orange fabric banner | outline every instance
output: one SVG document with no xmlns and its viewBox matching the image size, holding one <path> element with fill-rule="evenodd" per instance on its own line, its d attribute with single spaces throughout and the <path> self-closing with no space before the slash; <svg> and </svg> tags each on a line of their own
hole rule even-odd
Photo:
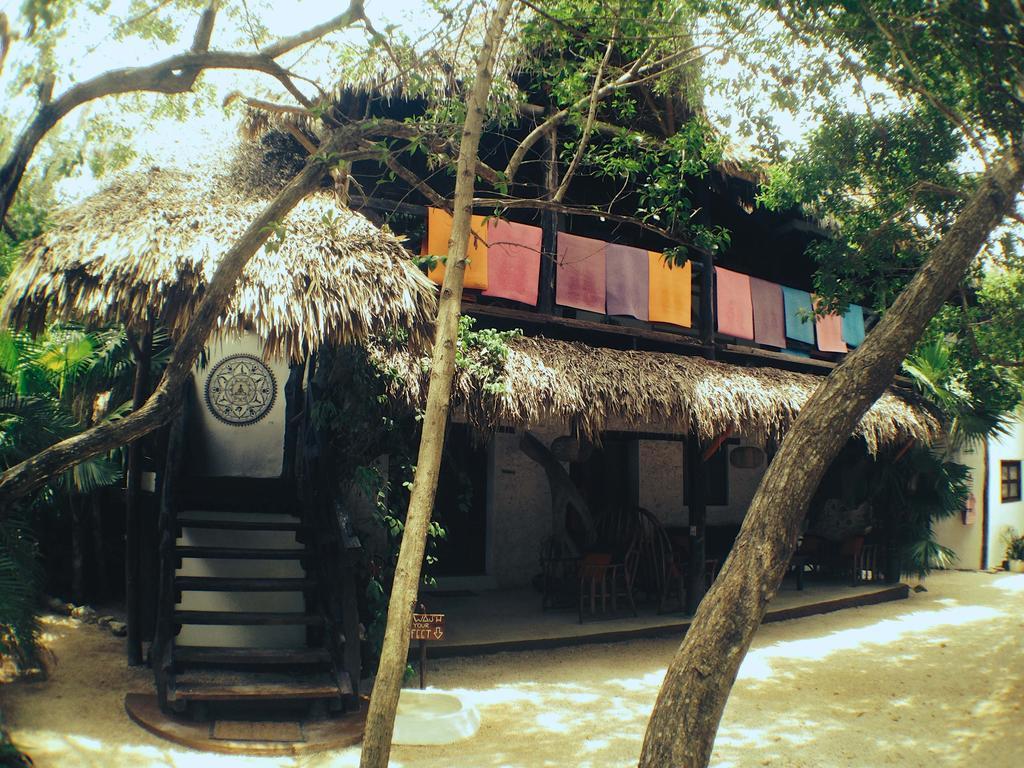
<svg viewBox="0 0 1024 768">
<path fill-rule="evenodd" d="M 661 253 L 649 251 L 648 318 L 650 322 L 671 324 L 687 328 L 692 326 L 691 311 L 692 289 L 692 266 L 689 260 L 682 266 L 669 266 Z"/>
<path fill-rule="evenodd" d="M 487 240 L 487 228 L 485 216 L 473 215 L 471 219 L 471 231 L 467 251 L 468 262 L 464 279 L 464 287 L 468 289 L 488 289 Z M 428 214 L 426 248 L 424 254 L 443 258 L 447 255 L 453 220 L 451 215 L 442 209 L 428 208 Z M 445 265 L 440 260 L 437 265 L 428 272 L 428 277 L 437 284 L 442 284 L 445 273 Z"/>
</svg>

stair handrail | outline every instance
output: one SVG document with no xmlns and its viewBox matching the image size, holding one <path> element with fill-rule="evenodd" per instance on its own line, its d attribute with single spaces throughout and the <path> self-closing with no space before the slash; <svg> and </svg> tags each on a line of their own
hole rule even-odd
<svg viewBox="0 0 1024 768">
<path fill-rule="evenodd" d="M 156 629 L 150 655 L 151 662 L 154 672 L 160 706 L 165 710 L 168 705 L 168 681 L 173 665 L 172 652 L 174 632 L 174 611 L 177 600 L 174 582 L 177 566 L 175 549 L 177 536 L 181 481 L 184 473 L 188 424 L 192 408 L 192 377 L 183 384 L 184 395 L 169 428 L 165 461 L 160 484 L 158 530 L 159 579 Z"/>
</svg>

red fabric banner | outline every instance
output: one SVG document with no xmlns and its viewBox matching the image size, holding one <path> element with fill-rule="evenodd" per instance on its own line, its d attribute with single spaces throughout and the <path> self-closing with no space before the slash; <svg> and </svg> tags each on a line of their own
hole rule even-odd
<svg viewBox="0 0 1024 768">
<path fill-rule="evenodd" d="M 537 305 L 541 258 L 542 230 L 538 227 L 515 223 L 492 218 L 488 222 L 487 236 L 488 252 L 488 288 L 482 295 L 514 300 L 533 306 Z"/>
<path fill-rule="evenodd" d="M 716 266 L 717 290 L 717 318 L 718 332 L 724 335 L 750 340 L 754 340 L 754 326 L 750 279 L 748 275 L 735 272 Z"/>
</svg>

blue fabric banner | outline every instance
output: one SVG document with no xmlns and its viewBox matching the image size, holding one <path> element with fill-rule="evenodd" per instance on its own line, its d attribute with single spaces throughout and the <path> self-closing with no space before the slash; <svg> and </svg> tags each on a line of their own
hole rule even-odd
<svg viewBox="0 0 1024 768">
<path fill-rule="evenodd" d="M 814 345 L 815 341 L 814 320 L 812 298 L 809 292 L 783 286 L 783 292 L 785 311 L 786 336 L 791 339 Z"/>
</svg>

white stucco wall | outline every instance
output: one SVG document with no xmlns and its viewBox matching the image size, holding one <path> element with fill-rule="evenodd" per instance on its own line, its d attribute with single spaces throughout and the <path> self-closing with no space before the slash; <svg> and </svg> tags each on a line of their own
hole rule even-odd
<svg viewBox="0 0 1024 768">
<path fill-rule="evenodd" d="M 954 567 L 969 568 L 999 567 L 1005 556 L 1005 545 L 1001 537 L 1008 526 L 1024 533 L 1024 501 L 1003 502 L 1001 496 L 1001 461 L 1024 461 L 1024 421 L 1019 414 L 1008 434 L 988 442 L 989 481 L 988 486 L 988 519 L 987 564 L 981 561 L 984 530 L 983 520 L 984 506 L 983 502 L 984 452 L 981 447 L 960 453 L 955 459 L 971 468 L 971 489 L 975 496 L 977 516 L 974 523 L 965 525 L 960 515 L 940 522 L 935 527 L 937 541 L 955 551 L 959 557 Z"/>
<path fill-rule="evenodd" d="M 209 410 L 204 395 L 207 378 L 218 361 L 231 354 L 246 353 L 262 359 L 262 345 L 255 335 L 224 337 L 210 344 L 208 365 L 195 370 L 195 398 L 194 419 L 190 446 L 193 474 L 211 476 L 273 477 L 281 475 L 285 414 L 284 388 L 289 374 L 288 363 L 281 358 L 267 362 L 275 377 L 276 393 L 273 406 L 268 414 L 254 424 L 242 426 L 227 424 L 218 420 Z"/>
<path fill-rule="evenodd" d="M 984 450 L 980 447 L 959 452 L 952 459 L 969 467 L 970 471 L 970 487 L 975 499 L 975 521 L 965 524 L 962 513 L 936 523 L 934 527 L 936 542 L 953 550 L 958 557 L 952 568 L 977 569 L 982 568 L 983 508 Z"/>
<path fill-rule="evenodd" d="M 539 557 L 542 540 L 551 535 L 552 517 L 549 485 L 543 468 L 519 449 L 520 433 L 495 433 L 489 448 L 490 466 L 488 487 L 486 572 L 500 588 L 528 585 L 533 576 L 540 572 Z M 548 427 L 530 430 L 546 446 L 555 438 L 566 433 L 561 429 Z"/>
<path fill-rule="evenodd" d="M 1020 501 L 1003 503 L 1001 499 L 1000 461 L 1024 461 L 1024 424 L 1019 417 L 1007 435 L 989 441 L 989 503 L 990 517 L 988 529 L 989 539 L 988 544 L 989 566 L 999 566 L 1005 556 L 1005 545 L 1002 540 L 1002 534 L 1007 527 L 1012 527 L 1019 533 L 1024 533 L 1024 502 Z"/>
</svg>

